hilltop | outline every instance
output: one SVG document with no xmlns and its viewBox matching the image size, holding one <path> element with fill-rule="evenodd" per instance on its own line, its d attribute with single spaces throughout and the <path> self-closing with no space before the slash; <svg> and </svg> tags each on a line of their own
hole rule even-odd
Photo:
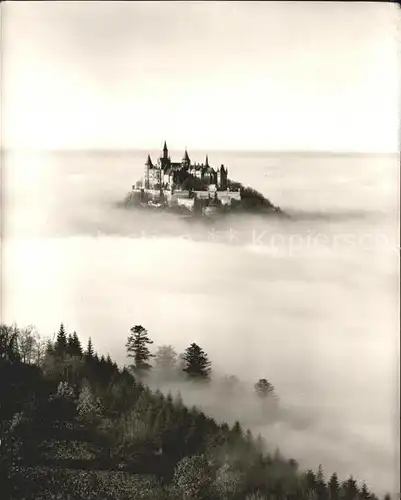
<svg viewBox="0 0 401 500">
<path fill-rule="evenodd" d="M 155 165 L 148 154 L 144 171 L 143 178 L 136 182 L 124 200 L 117 205 L 126 208 L 156 209 L 188 216 L 214 216 L 232 213 L 249 213 L 281 216 L 285 215 L 279 208 L 275 206 L 258 191 L 250 187 L 246 187 L 240 183 L 229 179 L 228 170 L 223 164 L 218 168 L 210 166 L 207 154 L 204 163 L 192 163 L 186 149 L 181 162 L 173 162 L 170 158 L 166 142 L 165 141 L 162 153 Z"/>
</svg>

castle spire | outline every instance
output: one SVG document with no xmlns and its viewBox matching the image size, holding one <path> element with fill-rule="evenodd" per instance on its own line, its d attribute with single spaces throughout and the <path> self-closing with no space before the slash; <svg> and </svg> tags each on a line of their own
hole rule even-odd
<svg viewBox="0 0 401 500">
<path fill-rule="evenodd" d="M 168 150 L 167 146 L 166 141 L 164 141 L 163 152 L 163 158 L 168 158 Z"/>
<path fill-rule="evenodd" d="M 205 164 L 206 167 L 209 167 L 208 156 L 209 155 L 206 155 Z"/>
<path fill-rule="evenodd" d="M 146 166 L 151 167 L 153 166 L 149 153 L 147 158 L 146 165 Z"/>
</svg>

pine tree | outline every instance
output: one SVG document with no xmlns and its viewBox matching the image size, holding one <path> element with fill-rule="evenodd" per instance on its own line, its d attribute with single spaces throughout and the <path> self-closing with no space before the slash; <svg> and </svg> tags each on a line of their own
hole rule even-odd
<svg viewBox="0 0 401 500">
<path fill-rule="evenodd" d="M 256 393 L 261 399 L 265 399 L 266 398 L 274 392 L 274 387 L 271 383 L 266 380 L 268 379 L 259 379 L 257 383 L 254 386 Z"/>
<path fill-rule="evenodd" d="M 351 477 L 342 484 L 342 488 L 345 494 L 345 500 L 354 500 L 357 496 L 359 492 L 358 489 L 356 481 L 354 480 L 352 476 L 349 476 Z"/>
<path fill-rule="evenodd" d="M 74 331 L 72 335 L 69 335 L 68 342 L 68 353 L 72 356 L 77 357 L 81 357 L 83 353 L 82 351 L 82 347 L 80 341 L 76 332 Z"/>
<path fill-rule="evenodd" d="M 337 474 L 333 473 L 328 483 L 329 496 L 330 500 L 336 500 L 339 498 L 339 494 L 340 486 Z"/>
<path fill-rule="evenodd" d="M 243 430 L 241 425 L 239 421 L 235 421 L 231 430 L 232 435 L 234 438 L 235 439 L 239 439 L 243 437 Z"/>
<path fill-rule="evenodd" d="M 60 328 L 57 335 L 55 344 L 54 349 L 56 356 L 62 357 L 63 356 L 67 353 L 67 349 L 68 345 L 67 337 L 63 323 L 61 323 Z"/>
<path fill-rule="evenodd" d="M 319 500 L 323 500 L 327 498 L 327 493 L 324 475 L 323 469 L 321 463 L 318 468 L 318 470 L 316 474 L 316 492 Z"/>
<path fill-rule="evenodd" d="M 308 490 L 312 491 L 315 491 L 316 485 L 316 478 L 315 473 L 311 470 L 309 469 L 306 473 L 305 478 L 306 476 L 306 481 L 308 489 Z"/>
<path fill-rule="evenodd" d="M 127 352 L 127 356 L 134 358 L 134 363 L 132 366 L 134 373 L 140 376 L 143 375 L 151 369 L 151 365 L 149 363 L 150 358 L 153 356 L 146 345 L 153 344 L 153 341 L 149 339 L 147 331 L 142 325 L 136 325 L 130 330 L 132 335 L 129 335 L 126 345 Z"/>
<path fill-rule="evenodd" d="M 186 350 L 184 354 L 183 358 L 185 362 L 185 366 L 183 370 L 189 378 L 196 380 L 208 380 L 210 377 L 210 368 L 211 364 L 205 352 L 196 343 L 192 343 Z"/>
<path fill-rule="evenodd" d="M 85 357 L 88 359 L 93 359 L 95 355 L 93 346 L 91 338 L 89 336 L 89 338 L 86 351 L 85 352 Z"/>
</svg>

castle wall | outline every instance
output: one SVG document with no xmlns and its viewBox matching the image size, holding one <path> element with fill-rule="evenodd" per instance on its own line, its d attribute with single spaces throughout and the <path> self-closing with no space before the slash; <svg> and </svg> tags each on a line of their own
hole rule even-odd
<svg viewBox="0 0 401 500">
<path fill-rule="evenodd" d="M 169 202 L 174 203 L 178 203 L 179 200 L 186 199 L 190 199 L 189 196 L 189 191 L 187 190 L 175 190 L 172 195 L 171 192 L 168 191 L 168 198 Z"/>
<path fill-rule="evenodd" d="M 202 207 L 202 213 L 205 215 L 213 215 L 217 213 L 218 213 L 218 207 L 214 206 L 204 206 L 206 207 Z"/>
<path fill-rule="evenodd" d="M 188 209 L 192 211 L 194 208 L 194 202 L 195 202 L 194 198 L 190 199 L 191 198 L 179 198 L 177 199 L 177 203 L 179 206 L 183 206 Z"/>
<path fill-rule="evenodd" d="M 239 201 L 241 200 L 241 196 L 239 191 L 233 192 L 235 191 L 221 191 L 217 193 L 218 199 L 221 200 L 222 204 L 228 205 L 231 204 L 232 199 L 233 200 Z"/>
<path fill-rule="evenodd" d="M 194 191 L 194 193 L 196 193 L 197 198 L 200 199 L 210 199 L 208 198 L 212 197 L 212 193 L 208 190 L 204 190 L 206 191 Z"/>
</svg>

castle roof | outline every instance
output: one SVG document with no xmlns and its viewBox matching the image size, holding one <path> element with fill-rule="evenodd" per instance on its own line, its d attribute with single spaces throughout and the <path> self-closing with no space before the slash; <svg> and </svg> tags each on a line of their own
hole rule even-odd
<svg viewBox="0 0 401 500">
<path fill-rule="evenodd" d="M 184 155 L 183 160 L 188 162 L 190 161 L 187 150 L 186 148 L 185 151 Z"/>
<path fill-rule="evenodd" d="M 147 162 L 146 160 L 146 165 L 150 167 L 153 166 L 151 159 L 149 154 L 148 153 Z"/>
</svg>

